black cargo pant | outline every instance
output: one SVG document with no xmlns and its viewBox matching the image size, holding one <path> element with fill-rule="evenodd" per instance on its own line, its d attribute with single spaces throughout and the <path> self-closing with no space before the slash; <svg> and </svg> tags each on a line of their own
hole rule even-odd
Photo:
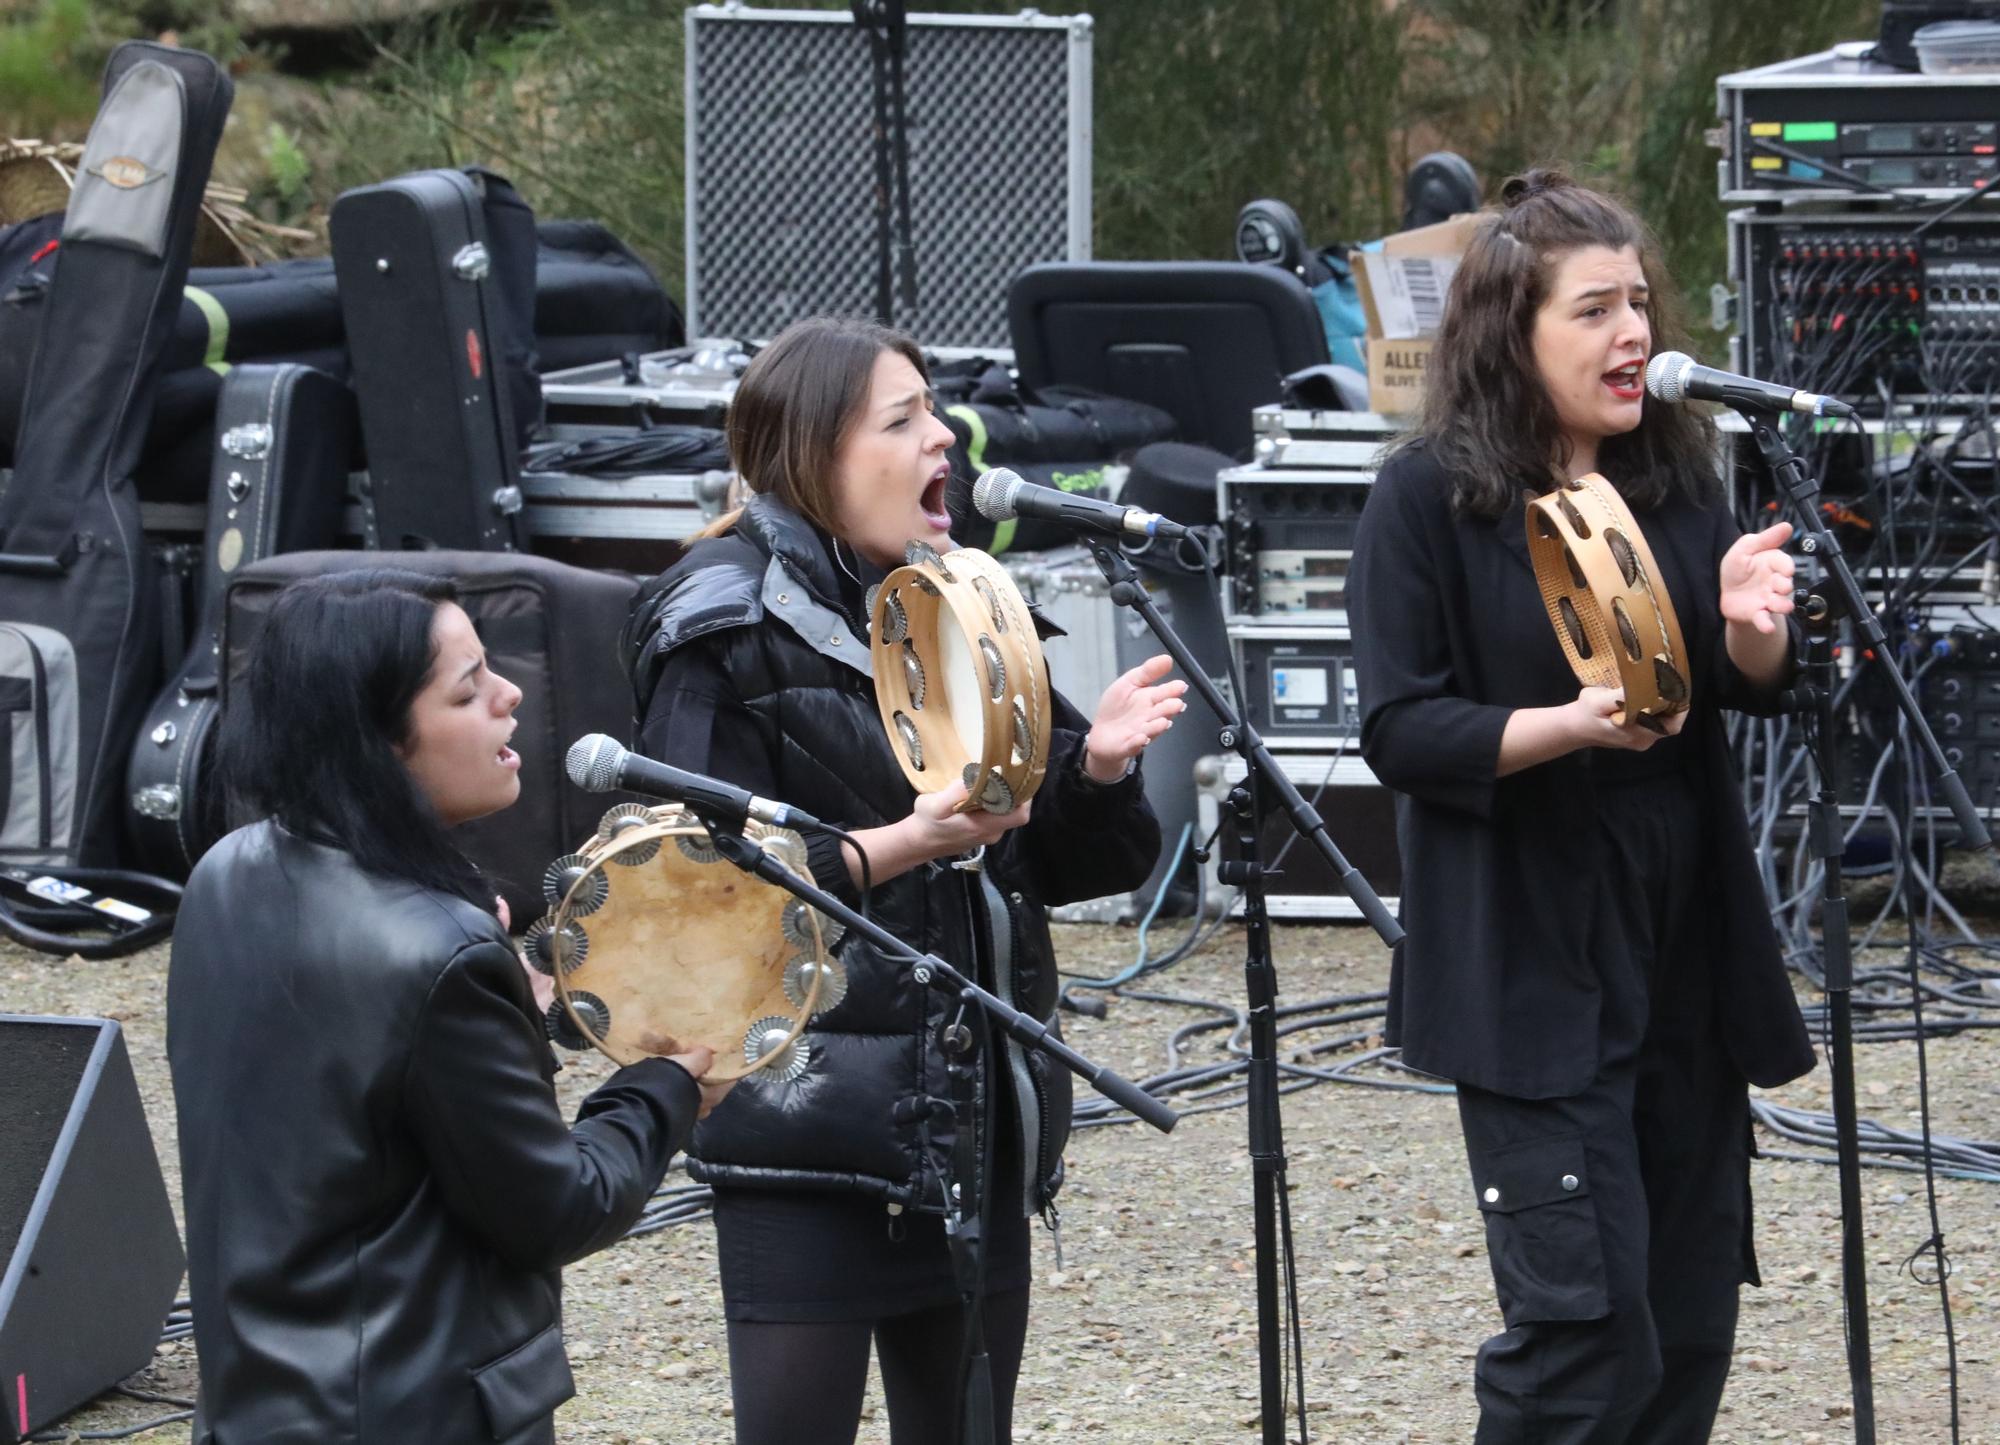
<svg viewBox="0 0 2000 1445">
<path fill-rule="evenodd" d="M 1713 957 L 1703 856 L 1706 831 L 1693 787 L 1677 773 L 1599 786 L 1605 868 L 1597 913 L 1603 995 L 1599 1074 L 1581 1095 L 1524 1101 L 1460 1085 L 1458 1106 L 1506 1331 L 1485 1341 L 1477 1358 L 1478 1445 L 1696 1445 L 1708 1438 L 1731 1362 L 1740 1284 L 1757 1281 L 1749 1239 L 1749 1123 L 1746 1085 L 1724 1053 L 1714 1014 Z"/>
</svg>

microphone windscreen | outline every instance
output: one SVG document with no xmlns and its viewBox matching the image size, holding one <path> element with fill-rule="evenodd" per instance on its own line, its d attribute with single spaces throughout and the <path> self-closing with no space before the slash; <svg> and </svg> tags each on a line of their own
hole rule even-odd
<svg viewBox="0 0 2000 1445">
<path fill-rule="evenodd" d="M 983 473 L 974 484 L 972 498 L 975 510 L 988 521 L 1003 521 L 1015 517 L 1014 504 L 1014 492 L 1024 483 L 1017 473 L 1005 468 L 994 468 Z"/>
<path fill-rule="evenodd" d="M 1669 403 L 1678 403 L 1685 399 L 1684 385 L 1687 371 L 1694 361 L 1684 353 L 1669 351 L 1654 356 L 1646 367 L 1645 380 L 1647 391 L 1658 400 Z"/>
<path fill-rule="evenodd" d="M 616 786 L 618 770 L 625 750 L 607 734 L 589 734 L 577 740 L 567 752 L 565 766 L 567 774 L 573 783 L 587 791 L 596 792 L 609 791 Z"/>
</svg>

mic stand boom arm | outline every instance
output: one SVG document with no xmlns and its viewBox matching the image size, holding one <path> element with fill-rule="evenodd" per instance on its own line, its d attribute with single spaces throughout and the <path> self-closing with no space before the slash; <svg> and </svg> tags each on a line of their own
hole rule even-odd
<svg viewBox="0 0 2000 1445">
<path fill-rule="evenodd" d="M 1180 1118 L 1172 1108 L 1107 1067 L 1096 1064 L 1058 1038 L 1043 1024 L 971 981 L 950 964 L 907 943 L 820 888 L 794 874 L 723 821 L 703 816 L 716 850 L 731 863 L 787 891 L 867 939 L 887 955 L 910 963 L 914 980 L 982 1010 L 998 1026 L 1023 1045 L 1038 1050 L 1159 1131 L 1170 1132 Z"/>
</svg>

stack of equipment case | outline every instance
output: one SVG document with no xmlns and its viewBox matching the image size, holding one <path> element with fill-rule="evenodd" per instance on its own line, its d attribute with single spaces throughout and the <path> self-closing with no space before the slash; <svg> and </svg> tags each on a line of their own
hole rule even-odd
<svg viewBox="0 0 2000 1445">
<path fill-rule="evenodd" d="M 1401 888 L 1392 797 L 1359 756 L 1359 713 L 1344 588 L 1356 529 L 1382 451 L 1396 434 L 1396 423 L 1377 414 L 1290 410 L 1271 405 L 1253 413 L 1255 461 L 1220 473 L 1217 500 L 1229 535 L 1230 579 L 1224 593 L 1227 632 L 1245 690 L 1245 720 L 1262 735 L 1286 773 L 1325 818 L 1334 841 L 1393 909 Z M 1293 845 L 1267 892 L 1272 917 L 1350 919 L 1360 916 L 1330 868 L 1312 848 Z M 1204 827 L 1212 829 L 1226 794 L 1244 778 L 1244 763 L 1234 754 L 1221 754 L 1204 761 Z M 1293 835 L 1284 814 L 1268 808 L 1259 853 L 1267 867 Z M 1234 855 L 1226 829 L 1223 852 Z"/>
</svg>

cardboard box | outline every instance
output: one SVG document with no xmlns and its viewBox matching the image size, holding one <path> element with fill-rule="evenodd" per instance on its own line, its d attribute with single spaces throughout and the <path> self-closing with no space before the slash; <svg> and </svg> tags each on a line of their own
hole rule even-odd
<svg viewBox="0 0 2000 1445">
<path fill-rule="evenodd" d="M 1421 400 L 1423 378 L 1453 272 L 1482 219 L 1478 213 L 1467 213 L 1435 225 L 1386 237 L 1379 252 L 1358 252 L 1355 279 L 1368 327 L 1366 349 L 1372 410 L 1391 415 L 1413 412 Z"/>
<path fill-rule="evenodd" d="M 1436 343 L 1433 338 L 1401 339 L 1370 337 L 1366 344 L 1370 410 L 1385 415 L 1400 415 L 1415 411 L 1421 403 L 1424 375 Z"/>
</svg>

